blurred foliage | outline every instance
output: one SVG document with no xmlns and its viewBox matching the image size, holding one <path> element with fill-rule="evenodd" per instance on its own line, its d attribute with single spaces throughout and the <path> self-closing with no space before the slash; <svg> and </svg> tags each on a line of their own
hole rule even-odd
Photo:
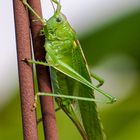
<svg viewBox="0 0 140 140">
<path fill-rule="evenodd" d="M 139 11 L 130 15 L 108 25 L 95 32 L 91 32 L 87 35 L 81 38 L 81 44 L 84 50 L 87 60 L 90 65 L 98 65 L 99 61 L 100 61 L 107 55 L 121 53 L 128 55 L 134 58 L 134 59 L 138 65 L 139 75 L 140 78 L 140 69 L 139 71 L 140 65 L 140 11 Z M 140 131 L 140 100 L 139 102 L 140 96 L 140 81 L 138 81 L 132 91 L 130 91 L 129 97 L 126 97 L 123 101 L 119 102 L 114 105 L 109 105 L 109 108 L 101 109 L 100 112 L 103 123 L 108 140 L 139 140 L 140 138 L 139 129 Z M 4 140 L 12 139 L 17 140 L 22 139 L 22 127 L 21 122 L 20 103 L 19 96 L 13 99 L 7 106 L 0 111 L 0 140 L 6 139 Z M 67 118 L 65 114 L 60 111 L 56 113 L 57 115 L 57 122 L 59 134 L 60 139 L 63 140 L 67 139 L 68 140 L 74 139 L 75 140 L 80 140 L 81 138 L 75 127 L 73 125 L 71 121 Z M 39 124 L 40 139 L 43 139 L 41 127 L 43 125 Z"/>
<path fill-rule="evenodd" d="M 106 109 L 102 111 L 102 119 L 104 126 L 104 128 L 108 138 L 108 140 L 139 140 L 140 138 L 140 132 L 139 134 L 140 126 L 140 100 L 139 102 L 140 96 L 140 81 L 139 79 L 138 83 L 131 92 L 131 96 L 127 97 L 123 102 L 121 102 L 113 107 L 109 109 Z"/>
<path fill-rule="evenodd" d="M 6 139 L 4 140 L 14 139 L 19 140 L 17 139 L 22 139 L 22 131 L 21 118 L 20 105 L 20 101 L 19 96 L 17 96 L 13 98 L 10 103 L 6 105 L 4 109 L 0 111 L 0 139 L 2 140 Z"/>
<path fill-rule="evenodd" d="M 122 19 L 112 23 L 112 24 L 106 26 L 101 28 L 95 32 L 93 32 L 82 38 L 80 42 L 82 46 L 89 64 L 91 65 L 95 64 L 94 65 L 105 56 L 109 54 L 109 55 L 119 53 L 123 53 L 129 55 L 130 55 L 135 58 L 136 62 L 137 60 L 140 65 L 139 61 L 140 59 L 140 15 L 140 11 L 137 11 L 134 15 L 134 13 L 126 17 L 123 17 Z"/>
</svg>

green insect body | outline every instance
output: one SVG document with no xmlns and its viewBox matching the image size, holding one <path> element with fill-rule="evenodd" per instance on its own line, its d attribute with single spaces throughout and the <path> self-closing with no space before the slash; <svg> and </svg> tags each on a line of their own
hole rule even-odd
<svg viewBox="0 0 140 140">
<path fill-rule="evenodd" d="M 25 0 L 23 2 L 37 17 L 43 24 L 43 28 L 41 32 L 45 37 L 45 42 L 44 47 L 46 51 L 46 62 L 44 63 L 30 60 L 29 62 L 39 64 L 50 66 L 50 73 L 54 96 L 57 95 L 60 97 L 54 97 L 59 107 L 66 113 L 76 126 L 84 140 L 104 140 L 105 137 L 102 128 L 98 115 L 95 102 L 93 90 L 94 89 L 98 91 L 107 97 L 111 101 L 109 102 L 114 102 L 116 99 L 109 95 L 97 87 L 92 84 L 91 79 L 91 75 L 88 68 L 85 58 L 77 37 L 76 32 L 72 29 L 67 20 L 65 16 L 60 12 L 61 8 L 60 3 L 55 0 L 51 0 L 57 4 L 57 8 L 53 16 L 47 21 L 40 18 L 31 8 Z M 77 100 L 79 98 L 87 99 L 93 99 L 92 102 Z M 60 96 L 64 95 L 68 97 L 78 97 L 74 99 L 71 98 L 67 99 Z M 43 95 L 50 96 L 50 94 L 45 93 L 41 93 L 38 95 Z"/>
<path fill-rule="evenodd" d="M 55 66 L 58 70 L 52 67 L 50 67 L 53 90 L 53 93 L 57 94 L 66 95 L 73 95 L 81 97 L 86 97 L 93 98 L 93 90 L 75 80 L 61 72 L 59 70 L 64 69 L 59 62 L 60 61 L 72 68 L 90 82 L 91 82 L 90 76 L 88 71 L 84 57 L 76 36 L 76 33 L 74 32 L 65 18 L 62 14 L 58 14 L 60 15 L 54 15 L 49 21 L 48 19 L 47 25 L 53 25 L 53 29 L 51 26 L 46 26 L 48 27 L 48 33 L 46 36 L 46 41 L 44 46 L 46 51 L 48 52 L 46 56 L 46 58 L 47 62 L 57 66 Z M 65 102 L 65 99 L 61 100 L 60 98 L 56 98 L 56 102 L 58 103 L 59 107 L 63 109 L 66 114 L 71 118 L 85 139 L 89 140 L 98 139 L 103 139 L 102 129 L 100 123 L 98 119 L 95 102 L 77 101 L 69 100 L 68 98 Z M 80 118 L 78 118 L 74 112 L 75 112 L 78 107 L 80 111 L 79 114 L 81 114 Z M 91 127 L 90 125 L 94 126 L 97 129 L 90 129 Z M 82 123 L 77 120 L 81 120 L 82 118 Z M 83 124 L 84 128 L 83 130 L 82 126 Z M 85 128 L 86 134 L 84 131 Z"/>
<path fill-rule="evenodd" d="M 69 24 L 65 18 L 62 14 L 58 14 L 60 15 L 54 15 L 49 21 L 48 19 L 47 25 L 53 25 L 53 29 L 51 26 L 48 26 L 48 34 L 46 36 L 46 41 L 44 46 L 46 51 L 48 52 L 46 56 L 46 58 L 47 62 L 51 64 L 56 65 L 56 67 L 61 67 L 58 69 L 64 69 L 59 62 L 60 61 L 72 68 L 90 82 L 91 82 L 91 80 L 89 74 L 83 54 L 77 39 L 76 34 L 72 29 Z M 95 102 L 77 101 L 73 101 L 68 99 L 65 101 L 56 98 L 56 101 L 58 104 L 73 121 L 76 125 L 80 131 L 82 135 L 83 135 L 84 131 L 83 129 L 82 131 L 82 126 L 83 125 L 86 131 L 87 135 L 87 136 L 82 136 L 86 139 L 90 140 L 97 139 L 103 139 L 102 129 L 100 123 L 98 119 Z M 52 81 L 53 91 L 55 94 L 68 95 L 73 95 L 81 97 L 86 97 L 93 98 L 93 90 L 73 79 L 61 72 L 52 67 L 50 69 L 51 73 L 51 77 Z M 74 112 L 78 107 L 80 111 L 79 114 L 81 114 L 81 119 L 76 117 L 75 113 Z M 90 129 L 90 125 L 94 126 L 97 129 Z M 78 120 L 82 120 L 82 124 L 78 121 Z"/>
</svg>

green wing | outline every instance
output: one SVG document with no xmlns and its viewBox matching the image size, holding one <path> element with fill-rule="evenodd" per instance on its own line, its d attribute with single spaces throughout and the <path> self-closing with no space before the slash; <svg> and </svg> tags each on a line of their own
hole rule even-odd
<svg viewBox="0 0 140 140">
<path fill-rule="evenodd" d="M 95 102 L 89 102 L 81 101 L 77 101 L 80 109 L 80 113 L 85 130 L 88 136 L 88 139 L 91 140 L 103 140 L 104 138 L 104 134 L 102 129 L 102 125 L 99 118 L 96 108 L 96 106 Z M 72 54 L 73 62 L 73 69 L 79 73 L 84 78 L 91 83 L 91 80 L 86 61 L 80 45 L 78 41 L 77 40 L 74 44 L 77 46 L 73 52 Z M 77 90 L 78 96 L 83 97 L 91 97 L 91 94 L 93 95 L 93 91 L 93 90 L 85 85 L 82 84 L 78 82 Z M 92 95 L 92 99 L 93 97 Z"/>
<path fill-rule="evenodd" d="M 93 93 L 93 89 L 96 89 L 96 87 L 92 85 L 90 77 L 88 70 L 87 64 L 84 57 L 83 53 L 79 44 L 78 41 L 74 41 L 73 44 L 73 48 L 71 54 L 71 64 L 69 65 L 64 62 L 65 61 L 55 59 L 55 56 L 52 49 L 48 47 L 47 50 L 50 57 L 58 64 L 53 66 L 54 68 L 64 74 L 73 79 L 75 79 L 74 86 L 73 85 L 74 91 L 70 90 L 74 93 L 70 93 L 70 94 L 79 96 L 80 97 L 94 98 Z M 82 124 L 88 136 L 88 140 L 103 140 L 104 138 L 104 136 L 101 123 L 100 122 L 96 108 L 96 106 L 95 102 L 80 101 L 76 101 L 74 105 L 73 106 L 75 110 L 76 114 L 77 113 Z M 72 88 L 70 83 L 69 85 L 68 83 L 68 88 Z M 77 108 L 81 111 L 77 112 L 76 111 L 77 109 Z"/>
</svg>

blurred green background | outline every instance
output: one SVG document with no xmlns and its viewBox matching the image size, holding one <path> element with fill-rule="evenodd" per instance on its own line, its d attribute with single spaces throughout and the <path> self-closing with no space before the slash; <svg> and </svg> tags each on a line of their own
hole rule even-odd
<svg viewBox="0 0 140 140">
<path fill-rule="evenodd" d="M 128 14 L 119 18 L 99 28 L 95 29 L 96 28 L 90 29 L 90 32 L 85 34 L 81 36 L 80 41 L 89 65 L 91 69 L 105 79 L 106 83 L 103 87 L 103 89 L 109 92 L 117 97 L 118 101 L 114 105 L 99 104 L 99 111 L 104 127 L 108 140 L 140 140 L 140 83 L 140 11 L 136 11 Z M 22 139 L 22 129 L 20 107 L 20 103 L 19 94 L 16 95 L 4 108 L 0 110 L 0 140 L 5 140 L 12 139 L 17 140 Z M 70 139 L 78 140 L 82 140 L 79 134 L 76 129 L 71 122 L 63 112 L 60 111 L 56 113 L 57 119 L 57 123 L 59 135 L 59 140 L 72 140 Z M 40 135 L 40 139 L 43 139 L 42 128 L 42 124 L 39 124 Z M 17 88 L 16 90 L 10 92 L 18 92 Z"/>
</svg>

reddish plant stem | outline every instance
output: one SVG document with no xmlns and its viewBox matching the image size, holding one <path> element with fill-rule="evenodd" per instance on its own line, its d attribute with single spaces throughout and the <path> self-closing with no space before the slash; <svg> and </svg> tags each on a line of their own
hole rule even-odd
<svg viewBox="0 0 140 140">
<path fill-rule="evenodd" d="M 54 104 L 53 97 L 48 97 L 42 96 L 41 98 L 40 96 L 42 114 L 43 124 L 44 128 L 45 140 L 58 140 L 56 125 L 55 112 L 54 108 Z M 44 38 L 40 36 L 40 31 L 42 28 L 41 22 L 37 21 L 32 21 L 37 19 L 36 18 L 36 17 L 31 14 L 30 15 L 31 31 L 33 43 L 33 45 L 35 57 L 36 60 L 40 60 L 45 62 L 45 53 L 43 45 L 44 45 Z M 51 93 L 52 91 L 50 81 L 49 72 L 49 68 L 43 66 L 37 65 L 36 64 L 37 74 L 38 83 L 39 91 L 42 92 L 47 92 Z M 33 9 L 37 12 L 40 17 L 42 17 L 42 14 L 40 0 L 28 0 L 28 2 Z"/>
<path fill-rule="evenodd" d="M 36 118 L 36 114 L 34 108 L 33 110 L 34 98 L 34 91 L 33 80 L 32 67 L 31 67 L 24 62 L 22 60 L 26 58 L 31 58 L 30 36 L 29 27 L 29 22 L 27 17 L 27 13 L 25 9 L 25 8 L 20 0 L 13 0 L 14 14 L 15 21 L 16 35 L 17 50 L 18 66 L 19 76 L 20 90 L 21 104 L 22 118 L 23 128 L 24 140 L 38 140 L 37 127 Z"/>
</svg>

